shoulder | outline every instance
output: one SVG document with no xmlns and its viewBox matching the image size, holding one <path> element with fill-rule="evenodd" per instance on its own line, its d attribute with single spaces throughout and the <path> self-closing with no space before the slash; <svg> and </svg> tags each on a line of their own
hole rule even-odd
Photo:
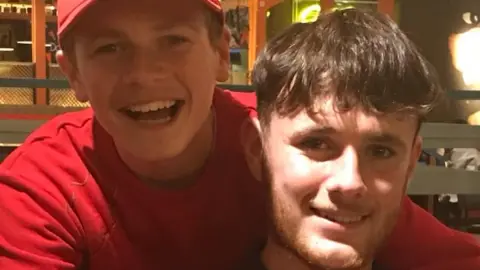
<svg viewBox="0 0 480 270">
<path fill-rule="evenodd" d="M 105 214 L 102 222 L 97 222 L 94 217 L 106 212 L 104 194 L 96 179 L 97 169 L 92 153 L 95 148 L 93 141 L 93 112 L 89 109 L 82 111 L 64 114 L 46 122 L 29 136 L 24 143 L 11 153 L 0 166 L 0 203 L 4 205 L 5 209 L 25 214 L 15 216 L 16 220 L 24 226 L 44 226 L 35 222 L 42 219 L 69 234 L 65 235 L 60 231 L 59 237 L 71 244 L 83 245 L 85 230 L 92 232 L 104 231 L 111 223 L 111 217 Z"/>
<path fill-rule="evenodd" d="M 471 270 L 476 270 L 480 269 L 480 255 L 475 256 L 465 256 L 464 258 L 460 258 L 450 259 L 446 255 L 445 259 L 439 259 L 434 263 L 426 265 L 422 267 L 416 268 L 413 270 L 450 270 L 454 269 Z"/>
<path fill-rule="evenodd" d="M 25 170 L 25 167 L 31 162 L 38 162 L 37 166 L 45 166 L 47 159 L 63 156 L 61 158 L 71 157 L 76 147 L 86 143 L 88 144 L 93 116 L 93 114 L 90 109 L 63 114 L 52 119 L 46 122 L 41 126 L 30 134 L 26 139 L 13 153 L 8 156 L 0 166 L 4 169 L 11 170 Z"/>
<path fill-rule="evenodd" d="M 107 225 L 96 221 L 98 207 L 93 202 L 101 199 L 102 194 L 94 181 L 88 181 L 90 175 L 81 153 L 92 146 L 91 133 L 93 114 L 90 109 L 60 115 L 46 122 L 27 137 L 23 144 L 13 151 L 0 165 L 0 213 L 6 226 L 0 225 L 0 246 L 7 246 L 7 257 L 16 259 L 12 260 L 6 259 L 1 262 L 9 269 L 17 269 L 42 265 L 48 268 L 58 269 L 69 265 L 73 267 L 80 264 L 82 260 L 82 253 L 85 249 L 99 246 L 93 240 L 102 232 L 107 230 Z M 11 235 L 12 231 L 19 232 Z"/>
<path fill-rule="evenodd" d="M 478 266 L 480 255 L 480 243 L 472 236 L 468 234 L 453 230 L 440 223 L 436 218 L 412 202 L 410 199 L 406 198 L 403 203 L 402 209 L 396 226 L 392 234 L 376 258 L 378 264 L 387 269 L 391 268 L 400 269 L 416 269 L 418 267 L 436 264 L 441 260 L 447 262 L 456 262 L 469 263 L 464 265 Z M 455 267 L 451 269 L 480 269 L 480 268 L 469 268 Z M 478 258 L 474 260 L 469 260 L 472 258 Z"/>
<path fill-rule="evenodd" d="M 54 200 L 62 200 L 67 201 L 70 199 L 71 187 L 71 183 L 85 178 L 86 168 L 81 155 L 81 151 L 86 148 L 91 146 L 91 136 L 89 131 L 92 120 L 92 114 L 90 110 L 82 111 L 64 114 L 54 118 L 48 121 L 28 136 L 24 143 L 12 152 L 0 165 L 0 169 L 10 175 L 6 180 L 13 185 L 13 181 L 17 181 L 16 186 L 20 186 L 24 189 L 29 190 L 36 194 L 40 194 L 42 192 L 51 196 L 59 196 Z"/>
<path fill-rule="evenodd" d="M 53 269 L 58 269 L 62 266 L 80 264 L 81 258 L 81 251 L 84 246 L 84 235 L 83 228 L 74 212 L 70 201 L 57 190 L 59 190 L 52 182 L 36 181 L 36 179 L 28 179 L 19 174 L 12 174 L 0 169 L 0 214 L 2 218 L 0 225 L 0 244 L 3 248 L 2 256 L 0 263 L 6 269 L 33 269 L 41 265 Z"/>
<path fill-rule="evenodd" d="M 249 116 L 256 116 L 256 96 L 254 92 L 237 92 L 218 88 L 215 95 L 215 101 L 223 105 L 228 106 L 223 108 L 226 110 L 237 110 L 247 112 Z"/>
</svg>

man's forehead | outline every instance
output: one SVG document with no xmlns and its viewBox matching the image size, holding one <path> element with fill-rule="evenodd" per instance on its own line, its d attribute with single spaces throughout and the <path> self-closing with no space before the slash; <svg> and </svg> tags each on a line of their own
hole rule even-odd
<svg viewBox="0 0 480 270">
<path fill-rule="evenodd" d="M 289 136 L 294 133 L 317 130 L 321 129 L 337 132 L 361 133 L 370 134 L 389 132 L 392 133 L 404 132 L 407 127 L 415 129 L 417 120 L 414 116 L 404 113 L 398 113 L 376 114 L 364 112 L 360 109 L 353 109 L 348 111 L 332 110 L 320 110 L 313 112 L 305 109 L 286 117 L 273 113 L 270 123 L 270 130 L 279 135 Z"/>
<path fill-rule="evenodd" d="M 205 5 L 203 1 L 193 0 L 158 1 L 154 0 L 136 0 L 134 6 L 131 0 L 105 0 L 103 1 L 99 1 L 92 5 L 85 13 L 85 15 L 105 17 L 113 17 L 129 15 L 132 16 L 143 15 L 138 18 L 146 16 L 166 21 L 167 20 L 194 20 L 202 14 L 205 9 Z M 112 2 L 114 2 L 114 8 L 112 8 Z"/>
<path fill-rule="evenodd" d="M 185 27 L 192 28 L 196 30 L 201 26 L 204 18 L 203 13 L 195 11 L 193 7 L 184 10 L 176 8 L 170 10 L 154 8 L 147 5 L 142 7 L 138 5 L 132 9 L 130 5 L 123 8 L 117 7 L 114 12 L 106 12 L 107 6 L 101 3 L 99 3 L 87 11 L 82 17 L 77 26 L 78 31 L 77 34 L 81 34 L 90 37 L 104 36 L 105 32 L 109 35 L 113 35 L 121 29 L 126 28 L 138 27 L 142 24 L 142 30 L 162 31 L 174 28 Z M 159 5 L 155 3 L 151 5 Z"/>
<path fill-rule="evenodd" d="M 379 116 L 363 113 L 359 110 L 340 113 L 315 114 L 315 118 L 305 110 L 293 116 L 287 117 L 283 117 L 276 114 L 272 116 L 269 126 L 264 131 L 263 136 L 270 142 L 275 144 L 290 144 L 295 141 L 301 140 L 311 137 L 329 137 L 351 143 L 357 142 L 382 143 L 388 144 L 404 150 L 409 148 L 416 136 L 416 120 L 412 117 L 401 116 L 397 113 L 390 114 Z"/>
</svg>

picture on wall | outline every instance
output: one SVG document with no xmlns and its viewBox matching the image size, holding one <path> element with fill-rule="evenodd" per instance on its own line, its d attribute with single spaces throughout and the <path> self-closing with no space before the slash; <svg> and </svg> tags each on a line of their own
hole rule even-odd
<svg viewBox="0 0 480 270">
<path fill-rule="evenodd" d="M 225 14 L 226 18 L 226 23 L 231 33 L 232 37 L 231 44 L 230 48 L 248 48 L 249 23 L 248 11 L 248 7 L 239 5 L 235 7 L 227 10 Z"/>
</svg>

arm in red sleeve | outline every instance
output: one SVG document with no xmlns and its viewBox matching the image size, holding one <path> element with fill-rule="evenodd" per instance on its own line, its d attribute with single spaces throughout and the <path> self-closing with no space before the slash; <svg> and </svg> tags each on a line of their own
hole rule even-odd
<svg viewBox="0 0 480 270">
<path fill-rule="evenodd" d="M 417 269 L 422 270 L 436 270 L 451 269 L 474 270 L 480 269 L 480 243 L 471 235 L 450 229 L 437 220 L 437 219 L 415 204 L 407 197 L 403 203 L 403 208 L 396 227 L 393 232 L 390 238 L 378 256 L 377 261 L 383 268 L 393 270 Z"/>
<path fill-rule="evenodd" d="M 11 176 L 1 172 L 0 179 L 0 269 L 13 269 L 17 270 L 34 269 L 77 269 L 80 263 L 81 257 L 79 250 L 80 226 L 67 201 L 58 189 L 51 183 L 41 183 L 42 181 L 34 181 Z"/>
<path fill-rule="evenodd" d="M 480 263 L 480 257 L 478 256 L 474 256 L 476 257 L 466 258 L 461 259 L 445 260 L 439 259 L 436 263 L 432 263 L 427 266 L 418 268 L 414 268 L 411 270 L 454 270 L 458 269 L 465 270 L 476 270 L 480 269 L 479 267 Z"/>
</svg>

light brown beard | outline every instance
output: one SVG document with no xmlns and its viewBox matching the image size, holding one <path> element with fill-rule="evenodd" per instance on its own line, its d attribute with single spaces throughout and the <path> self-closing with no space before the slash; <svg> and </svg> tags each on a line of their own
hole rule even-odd
<svg viewBox="0 0 480 270">
<path fill-rule="evenodd" d="M 339 269 L 361 269 L 373 263 L 375 255 L 393 230 L 398 218 L 400 211 L 401 202 L 398 209 L 387 216 L 385 220 L 385 225 L 381 227 L 381 231 L 378 231 L 375 238 L 370 240 L 366 250 L 360 251 L 359 255 L 346 261 L 340 265 L 336 264 L 332 265 L 326 256 L 322 257 L 312 253 L 308 248 L 303 239 L 298 239 L 299 231 L 298 221 L 290 219 L 288 205 L 284 204 L 281 198 L 276 197 L 271 183 L 272 179 L 272 175 L 265 157 L 262 165 L 262 179 L 269 184 L 267 206 L 267 212 L 269 220 L 269 236 L 271 241 L 277 245 L 288 250 L 291 254 L 295 256 L 312 270 Z"/>
</svg>

